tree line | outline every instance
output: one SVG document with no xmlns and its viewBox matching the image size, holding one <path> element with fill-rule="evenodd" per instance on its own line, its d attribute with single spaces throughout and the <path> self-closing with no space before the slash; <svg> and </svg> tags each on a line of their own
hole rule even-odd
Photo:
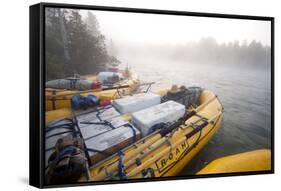
<svg viewBox="0 0 281 191">
<path fill-rule="evenodd" d="M 108 52 L 105 41 L 105 36 L 100 33 L 98 19 L 89 11 L 86 18 L 82 18 L 79 10 L 51 8 L 47 8 L 45 14 L 45 48 L 46 80 L 70 77 L 76 74 L 83 75 L 96 73 L 105 70 L 109 63 L 119 63 L 119 60 Z"/>
<path fill-rule="evenodd" d="M 188 64 L 194 64 L 201 65 L 208 64 L 208 65 L 212 64 L 216 67 L 236 67 L 265 69 L 269 69 L 271 65 L 271 47 L 263 44 L 257 40 L 238 42 L 240 41 L 233 41 L 221 43 L 218 43 L 215 38 L 211 37 L 205 37 L 195 41 L 190 41 L 183 44 L 137 44 L 128 44 L 119 47 L 121 53 L 125 54 L 125 57 L 137 60 L 143 58 L 153 59 L 155 61 L 159 60 L 160 62 L 163 60 L 171 62 L 171 63 L 176 62 Z"/>
<path fill-rule="evenodd" d="M 209 63 L 217 64 L 221 66 L 224 65 L 228 66 L 229 65 L 249 67 L 266 68 L 270 67 L 271 59 L 271 49 L 269 46 L 265 46 L 261 43 L 254 40 L 248 43 L 247 41 L 240 43 L 236 41 L 218 44 L 214 37 L 207 37 L 203 38 L 196 42 L 190 42 L 185 45 L 180 47 L 176 47 L 172 48 L 172 55 L 173 59 L 178 59 L 185 60 L 191 62 L 200 64 Z"/>
</svg>

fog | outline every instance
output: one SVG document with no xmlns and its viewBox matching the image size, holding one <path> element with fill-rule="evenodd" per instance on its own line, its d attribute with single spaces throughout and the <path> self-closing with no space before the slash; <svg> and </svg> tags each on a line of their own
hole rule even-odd
<svg viewBox="0 0 281 191">
<path fill-rule="evenodd" d="M 269 21 L 248 20 L 236 19 L 212 18 L 187 16 L 164 15 L 117 12 L 91 11 L 96 17 L 99 23 L 100 32 L 105 35 L 107 44 L 109 48 L 114 49 L 113 54 L 124 64 L 133 66 L 140 62 L 142 65 L 160 63 L 169 66 L 175 62 L 178 64 L 218 64 L 221 66 L 227 65 L 227 67 L 240 66 L 263 68 L 269 68 L 270 62 L 271 30 Z M 83 10 L 81 15 L 86 15 Z"/>
<path fill-rule="evenodd" d="M 238 40 L 242 43 L 245 39 L 249 42 L 253 40 L 259 41 L 264 45 L 270 46 L 270 21 L 247 20 L 237 19 L 213 18 L 188 16 L 165 15 L 132 13 L 96 11 L 92 11 L 96 16 L 100 24 L 100 28 L 103 34 L 113 39 L 119 43 L 129 43 L 152 44 L 179 44 L 183 45 L 187 42 L 200 40 L 202 38 L 210 36 L 214 37 L 219 43 L 226 43 Z"/>
</svg>

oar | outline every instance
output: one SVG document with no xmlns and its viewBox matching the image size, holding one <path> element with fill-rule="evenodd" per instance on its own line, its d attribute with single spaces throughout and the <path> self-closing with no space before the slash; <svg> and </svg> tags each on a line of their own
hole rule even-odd
<svg viewBox="0 0 281 191">
<path fill-rule="evenodd" d="M 154 143 L 152 143 L 156 145 L 152 148 L 146 153 L 144 153 L 139 157 L 137 157 L 141 159 L 143 158 L 153 151 L 161 146 L 166 143 L 165 136 L 169 133 L 174 129 L 175 129 L 181 125 L 182 125 L 182 121 L 181 120 L 172 125 L 168 128 L 161 131 L 159 133 L 161 136 L 161 138 Z M 214 96 L 203 104 L 196 108 L 197 109 L 192 110 L 193 115 L 189 115 L 189 112 L 183 120 L 186 121 L 192 116 L 194 115 L 205 107 L 213 101 L 218 96 Z M 128 168 L 134 164 L 135 164 L 135 161 L 131 160 L 132 161 L 128 163 L 124 169 Z M 202 120 L 200 119 L 192 123 L 194 123 L 195 124 Z M 185 127 L 189 127 L 190 125 L 191 124 L 186 124 L 187 126 Z M 151 146 L 152 144 L 151 145 L 148 146 Z M 156 144 L 157 143 L 159 144 Z"/>
<path fill-rule="evenodd" d="M 180 120 L 163 131 L 162 129 L 162 131 L 159 129 L 155 135 L 150 139 L 147 141 L 142 145 L 137 148 L 133 153 L 128 156 L 128 160 L 130 160 L 130 156 L 135 156 L 140 153 L 144 149 L 151 145 L 156 141 L 160 139 L 166 135 L 170 132 L 177 127 L 178 127 L 183 124 L 182 121 L 186 121 L 194 115 L 195 114 L 200 111 L 214 100 L 218 96 L 215 96 L 211 98 L 203 104 L 202 104 L 195 109 L 193 109 L 193 110 L 183 117 L 184 118 Z M 190 114 L 192 111 L 193 115 L 190 115 Z M 198 122 L 197 120 L 196 123 Z M 159 132 L 161 131 L 161 133 Z M 138 144 L 137 142 L 136 144 Z"/>
<path fill-rule="evenodd" d="M 121 86 L 118 86 L 106 88 L 95 89 L 91 90 L 80 91 L 73 93 L 58 94 L 52 95 L 48 95 L 48 97 L 53 98 L 59 97 L 63 97 L 71 95 L 75 95 L 87 93 L 96 92 L 109 90 L 120 89 L 131 87 L 133 85 L 125 85 Z M 151 82 L 147 83 L 139 84 L 138 86 L 150 85 L 156 83 L 154 82 Z"/>
<path fill-rule="evenodd" d="M 155 151 L 158 148 L 165 144 L 167 144 L 167 138 L 169 137 L 165 136 L 162 136 L 161 138 L 154 143 L 149 146 L 149 150 L 146 152 L 141 153 L 141 155 L 137 157 L 137 158 L 141 160 L 147 156 L 151 153 Z M 129 168 L 135 164 L 136 164 L 136 160 L 134 159 L 130 160 L 129 161 L 127 164 L 123 164 L 126 166 L 124 166 L 124 170 L 128 169 Z M 198 121 L 193 122 L 193 124 L 197 124 L 197 123 L 202 120 L 200 119 L 196 120 Z M 190 125 L 186 126 L 187 127 L 191 126 Z M 167 130 L 166 132 L 168 132 Z"/>
<path fill-rule="evenodd" d="M 154 156 L 154 157 L 149 159 L 137 167 L 127 174 L 127 177 L 134 177 L 144 169 L 148 167 L 157 160 L 161 159 L 164 155 L 166 155 L 172 150 L 176 148 L 182 143 L 189 139 L 191 137 L 198 132 L 208 125 L 208 124 L 212 122 L 223 113 L 220 111 L 206 122 L 201 125 L 200 125 L 192 131 L 188 133 L 177 141 L 168 147 L 164 149 L 155 155 Z"/>
<path fill-rule="evenodd" d="M 128 161 L 133 159 L 134 158 L 141 152 L 149 146 L 151 145 L 160 139 L 164 136 L 166 135 L 158 133 L 150 139 L 148 140 L 143 144 L 137 147 L 134 151 L 129 154 L 124 156 L 123 159 L 123 163 L 125 163 Z M 107 177 L 108 172 L 109 173 L 113 173 L 118 170 L 118 165 L 117 163 L 113 163 L 113 164 L 109 166 L 97 175 L 98 176 L 92 177 L 96 180 L 102 180 Z M 195 113 L 198 112 L 206 106 L 213 101 L 216 96 L 215 96 L 200 106 L 195 109 Z M 192 117 L 190 116 L 189 116 L 187 117 Z M 168 133 L 168 131 L 165 132 Z"/>
<path fill-rule="evenodd" d="M 74 93 L 57 94 L 53 95 L 47 95 L 50 97 L 58 97 L 63 96 L 76 95 L 86 93 L 96 92 L 108 90 L 119 89 L 119 88 L 123 89 L 121 88 L 127 88 L 131 86 L 128 85 L 125 85 L 116 87 L 104 88 L 94 89 L 90 90 L 78 91 Z"/>
</svg>

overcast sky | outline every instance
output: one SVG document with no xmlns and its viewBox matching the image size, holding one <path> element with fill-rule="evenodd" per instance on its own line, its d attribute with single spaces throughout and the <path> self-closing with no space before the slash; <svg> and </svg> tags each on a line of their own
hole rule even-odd
<svg viewBox="0 0 281 191">
<path fill-rule="evenodd" d="M 165 44 L 184 44 L 190 41 L 198 41 L 200 38 L 212 36 L 216 39 L 218 43 L 228 42 L 238 40 L 241 44 L 245 39 L 249 42 L 253 40 L 260 41 L 262 44 L 270 46 L 271 31 L 270 26 L 270 21 L 260 21 L 252 20 L 232 19 L 212 18 L 200 17 L 182 16 L 168 15 L 146 14 L 134 13 L 114 12 L 102 11 L 92 11 L 96 16 L 99 22 L 101 31 L 109 40 L 111 37 L 114 42 L 124 44 L 124 43 Z M 84 15 L 88 14 L 86 10 L 82 10 L 83 14 Z"/>
</svg>

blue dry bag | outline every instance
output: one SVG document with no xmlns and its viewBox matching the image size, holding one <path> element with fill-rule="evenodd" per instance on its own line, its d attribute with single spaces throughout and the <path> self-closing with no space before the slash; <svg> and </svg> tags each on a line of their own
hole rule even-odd
<svg viewBox="0 0 281 191">
<path fill-rule="evenodd" d="M 72 108 L 77 109 L 87 109 L 88 107 L 97 106 L 99 103 L 99 98 L 97 96 L 93 95 L 84 96 L 80 95 L 76 95 L 72 96 L 71 102 Z"/>
</svg>

